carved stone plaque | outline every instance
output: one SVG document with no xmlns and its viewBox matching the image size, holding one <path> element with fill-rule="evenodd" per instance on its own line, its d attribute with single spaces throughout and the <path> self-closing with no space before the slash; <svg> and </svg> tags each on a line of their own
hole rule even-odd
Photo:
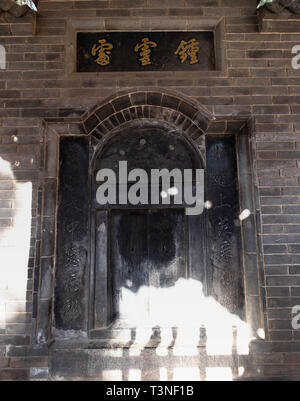
<svg viewBox="0 0 300 401">
<path fill-rule="evenodd" d="M 56 276 L 55 299 L 55 327 L 58 329 L 69 330 L 84 330 L 86 317 L 85 311 L 87 299 L 85 297 L 85 292 L 87 264 L 88 212 L 89 195 L 88 190 L 88 138 L 62 138 L 60 144 L 60 161 L 61 159 L 59 179 L 60 184 L 59 189 L 59 203 L 57 233 L 57 261 Z"/>
<path fill-rule="evenodd" d="M 77 72 L 91 72 L 146 71 L 182 71 L 215 70 L 214 33 L 202 31 L 200 32 L 95 32 L 91 33 L 81 32 L 77 32 Z"/>
<path fill-rule="evenodd" d="M 214 135 L 206 137 L 207 175 L 207 184 L 206 199 L 210 202 L 211 207 L 208 211 L 208 273 L 210 294 L 221 304 L 227 308 L 230 312 L 235 313 L 242 317 L 244 312 L 243 279 L 242 264 L 240 251 L 241 247 L 241 238 L 239 216 L 239 207 L 237 167 L 235 148 L 235 137 L 230 135 Z"/>
</svg>

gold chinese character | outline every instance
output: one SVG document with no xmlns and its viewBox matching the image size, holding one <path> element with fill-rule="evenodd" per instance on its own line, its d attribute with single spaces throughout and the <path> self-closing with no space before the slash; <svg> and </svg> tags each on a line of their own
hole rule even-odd
<svg viewBox="0 0 300 401">
<path fill-rule="evenodd" d="M 109 54 L 111 54 L 111 51 L 110 51 L 113 47 L 112 43 L 108 43 L 105 39 L 102 39 L 98 40 L 99 45 L 95 44 L 93 46 L 91 52 L 92 56 L 96 56 L 98 52 L 98 56 L 95 62 L 102 66 L 107 66 L 110 62 Z"/>
<path fill-rule="evenodd" d="M 184 63 L 188 56 L 190 59 L 190 64 L 193 64 L 198 63 L 197 53 L 199 50 L 199 46 L 198 48 L 199 43 L 193 38 L 187 42 L 183 40 L 180 43 L 177 49 L 174 54 L 179 56 L 182 64 L 183 63 Z"/>
<path fill-rule="evenodd" d="M 141 50 L 139 54 L 140 58 L 139 59 L 141 62 L 142 66 L 150 65 L 151 63 L 150 58 L 150 54 L 151 52 L 150 47 L 157 47 L 157 44 L 154 42 L 152 42 L 148 39 L 150 38 L 143 38 L 142 41 L 142 43 L 138 44 L 135 46 L 134 51 L 137 52 L 140 50 Z"/>
</svg>

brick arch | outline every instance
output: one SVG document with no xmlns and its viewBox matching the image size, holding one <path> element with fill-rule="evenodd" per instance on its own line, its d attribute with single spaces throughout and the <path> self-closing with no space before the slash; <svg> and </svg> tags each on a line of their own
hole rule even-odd
<svg viewBox="0 0 300 401">
<path fill-rule="evenodd" d="M 214 118 L 210 112 L 197 104 L 185 99 L 180 95 L 157 89 L 149 90 L 134 90 L 130 92 L 117 94 L 99 106 L 96 106 L 88 115 L 83 122 L 86 134 L 91 135 L 100 140 L 111 131 L 120 126 L 133 120 L 142 119 L 161 121 L 167 122 L 181 130 L 187 136 L 196 141 L 206 130 L 211 122 Z"/>
</svg>

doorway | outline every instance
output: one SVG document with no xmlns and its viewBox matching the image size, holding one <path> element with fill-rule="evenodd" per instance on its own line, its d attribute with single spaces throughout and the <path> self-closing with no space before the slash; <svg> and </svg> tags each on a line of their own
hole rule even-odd
<svg viewBox="0 0 300 401">
<path fill-rule="evenodd" d="M 148 322 L 154 322 L 161 298 L 157 290 L 174 286 L 179 278 L 188 278 L 187 228 L 184 209 L 142 209 L 138 210 L 113 210 L 110 214 L 110 255 L 112 278 L 112 298 L 113 320 L 123 326 L 133 321 L 136 325 L 139 321 Z M 134 302 L 135 298 L 139 303 Z"/>
</svg>

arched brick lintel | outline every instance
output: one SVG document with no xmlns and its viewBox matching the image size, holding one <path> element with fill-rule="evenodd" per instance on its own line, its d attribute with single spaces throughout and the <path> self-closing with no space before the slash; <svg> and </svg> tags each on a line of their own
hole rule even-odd
<svg viewBox="0 0 300 401">
<path fill-rule="evenodd" d="M 210 112 L 195 103 L 190 102 L 175 94 L 171 94 L 155 89 L 147 91 L 134 91 L 117 95 L 93 110 L 83 122 L 86 134 L 90 134 L 100 140 L 110 131 L 123 124 L 136 119 L 153 119 L 168 122 L 175 126 L 192 139 L 196 140 L 205 132 L 213 118 Z"/>
</svg>

